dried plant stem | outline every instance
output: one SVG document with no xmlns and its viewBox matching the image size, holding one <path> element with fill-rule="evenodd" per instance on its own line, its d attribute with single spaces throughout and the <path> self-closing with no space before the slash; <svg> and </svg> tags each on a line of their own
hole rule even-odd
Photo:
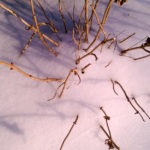
<svg viewBox="0 0 150 150">
<path fill-rule="evenodd" d="M 150 53 L 149 55 L 141 56 L 143 57 L 133 58 L 133 60 L 138 60 L 143 59 L 149 57 L 150 57 Z"/>
<path fill-rule="evenodd" d="M 35 34 L 35 32 L 33 32 L 26 44 L 23 49 L 22 49 L 20 54 L 23 55 L 21 54 L 25 54 L 24 53 L 29 46 Z"/>
<path fill-rule="evenodd" d="M 107 132 L 101 124 L 100 127 L 103 131 L 107 137 L 108 139 L 107 138 L 105 142 L 108 144 L 109 148 L 110 149 L 114 149 L 114 147 L 118 150 L 120 150 L 119 146 L 113 141 Z"/>
<path fill-rule="evenodd" d="M 150 117 L 147 113 L 141 106 L 137 101 L 135 97 L 133 95 L 132 99 L 132 101 L 133 99 L 136 104 L 141 110 L 148 118 L 149 120 L 150 118 Z"/>
<path fill-rule="evenodd" d="M 89 20 L 90 28 L 89 26 L 90 30 L 92 29 L 92 25 L 93 21 L 94 12 L 93 9 L 90 17 Z M 94 5 L 94 9 L 95 11 L 99 2 L 99 0 L 96 0 L 95 5 L 94 2 L 94 0 L 92 5 L 93 7 L 93 3 Z"/>
<path fill-rule="evenodd" d="M 110 128 L 108 122 L 109 119 L 110 121 L 110 118 L 106 113 L 103 108 L 104 107 L 100 107 L 100 109 L 104 114 L 105 115 L 104 118 L 106 122 L 107 127 L 109 134 L 111 140 L 112 138 Z"/>
<path fill-rule="evenodd" d="M 122 43 L 130 38 L 136 34 L 137 33 L 133 33 L 131 34 L 125 38 L 119 41 L 119 43 Z"/>
<path fill-rule="evenodd" d="M 115 0 L 109 0 L 109 1 L 106 8 L 103 16 L 102 23 L 101 22 L 102 26 L 105 24 L 108 17 L 109 12 L 112 5 L 114 1 Z"/>
<path fill-rule="evenodd" d="M 90 65 L 91 67 L 91 63 L 89 63 L 81 69 L 81 73 L 84 74 L 85 73 L 85 69 L 87 69 Z"/>
<path fill-rule="evenodd" d="M 64 27 L 66 34 L 68 32 L 67 29 L 66 22 L 62 9 L 61 0 L 58 0 L 58 4 L 59 10 L 61 17 Z"/>
<path fill-rule="evenodd" d="M 67 134 L 64 139 L 61 145 L 60 150 L 62 150 L 63 147 L 67 139 L 72 131 L 74 127 L 77 123 L 79 116 L 77 115 L 74 122 L 73 123 Z"/>
<path fill-rule="evenodd" d="M 106 39 L 106 34 L 104 30 L 100 20 L 97 13 L 96 12 L 95 8 L 91 5 L 92 10 L 95 16 L 99 26 L 99 28 L 96 34 L 96 35 L 93 40 L 90 44 L 86 49 L 83 50 L 87 51 L 88 51 L 88 50 L 95 42 L 99 37 L 100 35 L 101 30 L 102 31 L 104 36 L 104 39 Z"/>
<path fill-rule="evenodd" d="M 124 94 L 126 98 L 127 102 L 129 102 L 129 103 L 135 111 L 135 114 L 139 114 L 139 115 L 144 122 L 145 122 L 145 121 L 142 115 L 132 103 L 130 99 L 122 85 L 117 81 L 115 81 L 111 80 L 120 87 Z"/>
<path fill-rule="evenodd" d="M 89 1 L 90 0 L 85 0 L 85 34 L 86 32 L 85 37 L 85 42 L 88 42 L 89 29 L 89 25 L 88 14 L 88 7 L 89 3 L 88 5 Z"/>
<path fill-rule="evenodd" d="M 35 12 L 34 4 L 33 0 L 30 0 L 30 3 L 32 11 L 33 18 L 37 31 L 38 34 L 40 39 L 45 47 L 53 54 L 56 56 L 58 55 L 58 53 L 50 48 L 47 44 L 47 42 L 45 40 L 43 35 L 40 31 L 37 19 Z"/>
<path fill-rule="evenodd" d="M 58 92 L 61 87 L 62 87 L 60 94 L 58 96 L 60 99 L 63 94 L 69 79 L 72 74 L 77 75 L 79 79 L 79 84 L 81 81 L 81 80 L 77 70 L 77 68 L 73 68 L 75 69 L 71 69 L 68 74 L 64 81 L 64 82 L 61 83 L 58 87 L 54 95 L 51 99 L 47 100 L 49 101 L 55 98 L 56 97 Z"/>
<path fill-rule="evenodd" d="M 9 70 L 14 70 L 18 72 L 24 76 L 33 80 L 35 80 L 43 82 L 55 82 L 53 81 L 57 82 L 60 82 L 64 79 L 52 78 L 39 78 L 27 73 L 18 67 L 13 64 L 15 63 L 11 62 L 10 64 L 6 62 L 2 61 L 0 61 L 0 65 L 6 66 L 7 67 L 11 69 Z"/>
<path fill-rule="evenodd" d="M 46 13 L 42 5 L 39 0 L 37 0 L 38 4 L 42 11 L 44 15 L 48 22 L 48 24 L 50 27 L 52 31 L 56 33 L 57 31 L 57 30 L 54 24 L 49 18 Z"/>
<path fill-rule="evenodd" d="M 86 57 L 91 55 L 95 56 L 95 54 L 93 53 L 97 48 L 106 43 L 113 40 L 113 38 L 112 38 L 105 40 L 105 39 L 102 41 L 89 52 L 84 55 L 76 60 L 76 64 L 79 64 L 82 59 L 86 58 Z M 97 61 L 97 56 L 96 59 Z"/>
<path fill-rule="evenodd" d="M 38 33 L 38 31 L 35 27 L 31 25 L 26 21 L 22 18 L 15 12 L 6 6 L 1 3 L 0 2 L 0 7 L 4 9 L 10 13 L 14 16 L 18 18 L 27 28 L 32 30 L 36 33 Z M 42 33 L 41 33 L 43 37 L 53 44 L 53 45 L 58 46 L 59 46 L 59 44 L 46 35 Z"/>
</svg>

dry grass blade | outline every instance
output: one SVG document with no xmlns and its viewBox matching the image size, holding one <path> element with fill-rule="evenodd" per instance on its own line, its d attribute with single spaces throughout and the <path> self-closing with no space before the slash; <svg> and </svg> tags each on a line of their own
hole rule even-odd
<svg viewBox="0 0 150 150">
<path fill-rule="evenodd" d="M 70 129 L 64 139 L 61 145 L 60 150 L 62 150 L 63 147 L 67 139 L 72 131 L 74 127 L 77 123 L 79 116 L 77 115 L 74 122 L 73 123 Z"/>
<path fill-rule="evenodd" d="M 130 38 L 136 34 L 137 33 L 132 33 L 132 34 L 123 39 L 118 42 L 121 43 L 122 43 Z"/>
<path fill-rule="evenodd" d="M 9 70 L 14 70 L 18 72 L 24 76 L 33 80 L 35 80 L 43 82 L 60 82 L 64 79 L 54 78 L 42 78 L 36 77 L 32 75 L 27 73 L 18 67 L 13 64 L 15 63 L 11 62 L 10 64 L 6 62 L 2 61 L 0 61 L 0 65 L 6 66 L 7 67 L 11 69 Z"/>
</svg>

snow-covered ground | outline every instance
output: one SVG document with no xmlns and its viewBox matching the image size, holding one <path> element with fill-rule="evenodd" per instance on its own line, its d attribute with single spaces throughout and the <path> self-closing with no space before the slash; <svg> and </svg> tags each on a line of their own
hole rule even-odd
<svg viewBox="0 0 150 150">
<path fill-rule="evenodd" d="M 112 86 L 111 79 L 119 82 L 125 89 L 129 97 L 134 96 L 138 102 L 145 110 L 149 115 L 150 113 L 150 59 L 149 57 L 136 61 L 130 57 L 136 58 L 146 54 L 141 50 L 136 50 L 126 54 L 128 57 L 119 55 L 120 51 L 128 48 L 140 41 L 136 46 L 144 43 L 146 39 L 150 34 L 150 22 L 149 20 L 150 12 L 149 8 L 150 4 L 150 0 L 142 0 L 130 1 L 130 0 L 121 7 L 114 3 L 105 26 L 106 33 L 110 34 L 120 40 L 135 32 L 136 34 L 121 44 L 121 42 L 115 49 L 113 44 L 110 49 L 107 44 L 103 47 L 101 52 L 101 47 L 95 51 L 99 59 L 95 61 L 93 56 L 89 56 L 82 61 L 77 67 L 81 68 L 91 62 L 91 65 L 85 70 L 85 74 L 79 73 L 81 78 L 81 83 L 78 85 L 78 78 L 74 75 L 70 78 L 62 98 L 56 98 L 51 101 L 48 101 L 53 95 L 59 84 L 35 81 L 25 77 L 16 71 L 2 65 L 0 65 L 0 150 L 59 150 L 63 140 L 71 127 L 77 115 L 79 116 L 78 120 L 66 142 L 63 147 L 64 150 L 107 150 L 109 146 L 105 144 L 106 135 L 100 127 L 100 123 L 107 131 L 103 112 L 98 107 L 102 107 L 110 117 L 109 124 L 113 139 L 121 150 L 149 150 L 150 136 L 150 120 L 140 111 L 144 115 L 145 122 L 137 115 L 131 106 L 127 101 L 123 92 L 119 86 L 115 84 L 115 88 L 119 96 L 114 93 Z M 66 77 L 70 69 L 76 67 L 75 62 L 77 47 L 72 40 L 71 30 L 68 32 L 71 34 L 65 34 L 63 28 L 63 24 L 57 23 L 60 18 L 58 11 L 57 1 L 49 0 L 43 0 L 42 3 L 45 9 L 55 21 L 56 24 L 60 31 L 59 35 L 62 40 L 59 47 L 52 46 L 52 48 L 58 51 L 59 55 L 57 58 L 45 49 L 36 35 L 26 52 L 21 57 L 19 52 L 23 47 L 32 33 L 26 31 L 24 26 L 17 18 L 0 8 L 0 60 L 9 63 L 13 62 L 17 66 L 28 73 L 41 78 L 48 77 L 53 77 L 62 78 Z M 14 10 L 23 18 L 32 24 L 31 12 L 29 2 L 14 0 L 2 0 L 1 3 Z M 101 12 L 104 10 L 108 1 L 102 0 L 96 10 L 102 16 Z M 75 2 L 75 15 L 77 16 L 81 10 L 82 2 L 77 0 Z M 95 25 L 89 36 L 89 44 L 94 37 L 97 25 Z M 73 1 L 65 0 L 68 10 L 72 11 Z M 42 30 L 57 41 L 57 36 L 53 35 L 47 28 Z M 36 7 L 38 17 L 42 20 L 42 13 L 38 7 Z M 66 16 L 67 22 L 69 22 L 69 17 Z M 81 55 L 85 54 L 81 49 Z M 71 23 L 68 28 L 71 29 Z M 101 41 L 97 40 L 96 44 Z M 82 46 L 87 46 L 87 43 Z M 110 64 L 107 68 L 108 62 Z"/>
</svg>

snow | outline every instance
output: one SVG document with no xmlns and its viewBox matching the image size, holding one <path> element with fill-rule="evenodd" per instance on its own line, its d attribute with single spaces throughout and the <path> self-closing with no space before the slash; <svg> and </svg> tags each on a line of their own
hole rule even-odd
<svg viewBox="0 0 150 150">
<path fill-rule="evenodd" d="M 119 8 L 117 4 L 114 4 L 104 30 L 120 40 L 135 32 L 135 35 L 121 44 L 114 51 L 114 45 L 109 49 L 107 43 L 102 50 L 99 47 L 95 52 L 99 58 L 96 62 L 94 56 L 89 56 L 78 65 L 80 69 L 89 63 L 93 64 L 85 70 L 85 74 L 80 73 L 81 81 L 79 85 L 77 76 L 72 75 L 61 98 L 57 97 L 51 101 L 47 101 L 54 95 L 56 89 L 59 84 L 55 83 L 46 83 L 32 80 L 23 76 L 17 72 L 0 64 L 0 146 L 0 150 L 56 150 L 60 149 L 61 144 L 69 130 L 75 119 L 76 115 L 80 116 L 70 135 L 64 145 L 63 149 L 68 150 L 99 150 L 97 149 L 107 150 L 108 146 L 105 143 L 106 136 L 99 126 L 100 123 L 106 129 L 105 119 L 103 118 L 104 114 L 100 111 L 99 107 L 103 107 L 106 112 L 110 117 L 109 125 L 111 130 L 113 139 L 122 150 L 148 150 L 150 141 L 150 120 L 144 116 L 146 122 L 143 122 L 139 116 L 134 114 L 134 111 L 127 101 L 121 89 L 116 84 L 115 86 L 118 96 L 114 93 L 110 79 L 120 82 L 130 97 L 135 96 L 138 101 L 148 114 L 150 114 L 150 72 L 149 68 L 150 62 L 149 57 L 136 61 L 129 57 L 136 58 L 146 53 L 138 50 L 126 54 L 131 57 L 119 56 L 119 51 L 130 47 L 136 43 L 149 36 L 150 21 L 149 20 L 150 13 L 149 8 L 150 3 L 149 0 L 138 1 L 129 1 Z M 74 62 L 76 58 L 76 51 L 77 47 L 72 40 L 71 31 L 67 34 L 64 33 L 63 26 L 56 21 L 57 25 L 61 30 L 59 35 L 62 40 L 59 47 L 51 46 L 59 52 L 59 56 L 56 58 L 44 48 L 38 37 L 34 38 L 29 47 L 21 57 L 19 53 L 27 41 L 31 34 L 24 29 L 24 25 L 16 18 L 0 8 L 0 60 L 10 63 L 13 62 L 14 64 L 30 74 L 40 77 L 53 77 L 62 78 L 66 77 L 70 69 L 76 67 Z M 31 23 L 29 2 L 23 1 L 20 2 L 16 1 L 5 0 L 0 3 L 4 4 L 14 10 Z M 56 1 L 48 0 L 43 0 L 42 3 L 47 10 L 51 10 L 55 12 L 54 19 L 59 19 L 56 10 L 58 9 Z M 101 15 L 101 11 L 106 6 L 107 2 L 102 0 L 96 11 Z M 81 4 L 79 0 L 75 1 L 76 7 L 76 15 L 81 9 Z M 98 27 L 95 25 L 93 30 L 90 35 L 89 44 L 95 35 L 94 29 Z M 65 0 L 68 10 L 73 11 L 69 0 Z M 41 11 L 38 11 L 39 18 L 42 19 Z M 80 56 L 86 54 L 81 51 Z M 88 44 L 83 44 L 83 47 L 87 47 Z M 49 36 L 54 37 L 50 32 Z M 99 39 L 95 44 L 99 44 Z M 108 67 L 105 66 L 110 62 Z M 46 28 L 43 32 L 47 32 Z M 57 40 L 56 36 L 53 38 Z"/>
</svg>

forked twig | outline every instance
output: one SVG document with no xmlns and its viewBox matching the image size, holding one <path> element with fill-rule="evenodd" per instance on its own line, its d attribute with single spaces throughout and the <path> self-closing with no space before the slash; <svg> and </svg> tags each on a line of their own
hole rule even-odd
<svg viewBox="0 0 150 150">
<path fill-rule="evenodd" d="M 124 94 L 126 98 L 127 102 L 129 102 L 129 103 L 135 111 L 135 114 L 139 114 L 139 115 L 144 122 L 145 122 L 145 121 L 142 115 L 135 106 L 134 106 L 129 97 L 127 94 L 127 93 L 123 87 L 118 81 L 113 81 L 112 79 L 113 83 L 114 83 L 118 85 L 120 87 Z M 115 91 L 115 90 L 114 89 L 114 91 Z"/>
<path fill-rule="evenodd" d="M 58 86 L 56 91 L 53 97 L 47 100 L 49 101 L 53 99 L 57 96 L 59 89 L 62 87 L 61 91 L 58 96 L 60 99 L 63 94 L 69 79 L 72 74 L 77 75 L 79 79 L 79 84 L 81 81 L 81 79 L 78 73 L 78 72 L 77 68 L 73 68 L 75 69 L 71 69 L 68 74 L 64 81 L 65 82 L 63 82 Z"/>
<path fill-rule="evenodd" d="M 12 15 L 16 17 L 29 29 L 33 30 L 33 32 L 38 33 L 39 32 L 38 29 L 31 25 L 17 14 L 17 13 L 6 6 L 1 3 L 0 2 L 0 7 L 12 14 Z M 56 46 L 59 46 L 59 44 L 46 35 L 42 33 L 40 33 L 41 35 L 42 36 L 50 42 Z M 53 50 L 48 47 L 47 47 L 49 51 L 50 49 L 50 52 L 56 56 L 58 53 L 57 52 Z"/>
<path fill-rule="evenodd" d="M 109 38 L 111 39 L 106 39 L 105 41 L 105 39 L 95 46 L 92 50 L 81 57 L 76 60 L 76 64 L 79 64 L 81 60 L 88 56 L 92 55 L 95 56 L 95 54 L 93 53 L 97 48 L 106 43 L 113 40 L 113 38 Z M 97 61 L 97 56 L 96 59 Z"/>
<path fill-rule="evenodd" d="M 7 67 L 11 69 L 9 70 L 14 70 L 18 72 L 24 76 L 33 80 L 35 80 L 43 82 L 62 82 L 63 79 L 55 78 L 42 78 L 36 77 L 32 75 L 27 73 L 18 67 L 13 64 L 15 63 L 11 62 L 10 64 L 6 62 L 2 61 L 0 61 L 0 65 L 6 66 Z"/>
<path fill-rule="evenodd" d="M 67 134 L 64 139 L 61 145 L 60 150 L 62 150 L 63 147 L 66 141 L 74 127 L 77 123 L 79 116 L 77 115 L 74 122 L 73 123 Z"/>
<path fill-rule="evenodd" d="M 104 36 L 105 41 L 106 39 L 106 34 L 104 30 L 100 20 L 97 13 L 96 12 L 95 8 L 91 5 L 90 5 L 95 16 L 99 26 L 99 28 L 93 40 L 90 44 L 86 49 L 83 50 L 87 51 L 88 51 L 88 50 L 95 42 L 99 37 L 100 35 L 101 30 L 102 31 Z"/>
<path fill-rule="evenodd" d="M 115 148 L 119 150 L 120 150 L 119 146 L 113 141 L 112 136 L 108 122 L 109 119 L 110 121 L 110 118 L 106 113 L 103 108 L 104 107 L 100 107 L 100 109 L 104 114 L 105 115 L 104 118 L 105 119 L 108 132 L 107 134 L 107 132 L 101 124 L 100 127 L 103 131 L 107 137 L 108 139 L 105 140 L 105 145 L 106 143 L 109 147 L 109 149 L 114 149 Z"/>
<path fill-rule="evenodd" d="M 147 117 L 149 120 L 150 118 L 150 117 L 147 113 L 137 101 L 135 97 L 133 95 L 132 97 L 132 101 L 133 99 L 136 104 Z"/>
</svg>

